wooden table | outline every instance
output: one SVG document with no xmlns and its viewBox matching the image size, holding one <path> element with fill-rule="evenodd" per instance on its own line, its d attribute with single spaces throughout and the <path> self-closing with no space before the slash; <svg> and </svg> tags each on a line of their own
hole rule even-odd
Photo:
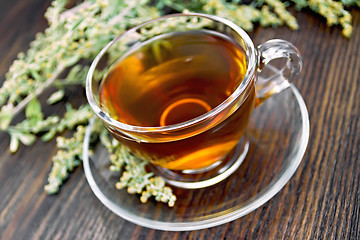
<svg viewBox="0 0 360 240">
<path fill-rule="evenodd" d="M 240 239 L 360 239 L 360 81 L 360 10 L 353 10 L 354 33 L 349 41 L 340 35 L 340 28 L 327 28 L 323 19 L 310 13 L 295 13 L 301 26 L 300 31 L 292 31 L 284 27 L 276 29 L 266 29 L 258 28 L 250 34 L 256 45 L 272 38 L 281 38 L 292 42 L 300 51 L 304 60 L 304 66 L 301 78 L 295 84 L 302 94 L 309 110 L 311 130 L 308 149 L 298 170 L 282 190 L 266 204 L 244 217 L 223 225 L 204 230 L 184 232 L 166 232 L 144 228 L 123 220 L 109 210 L 95 197 L 87 183 L 82 167 L 76 169 L 57 195 L 48 196 L 43 190 L 51 165 L 51 158 L 56 152 L 55 140 L 45 144 L 40 139 L 31 147 L 21 146 L 17 154 L 11 154 L 8 149 L 10 137 L 5 133 L 0 133 L 0 239 Z M 50 4 L 50 0 L 33 0 L 29 1 L 13 0 L 2 0 L 0 6 L 0 71 L 1 81 L 19 51 L 25 51 L 36 32 L 43 31 L 47 24 L 43 17 L 44 12 Z M 64 106 L 60 104 L 50 108 L 45 106 L 44 111 L 64 111 Z M 79 96 L 69 100 L 76 102 L 85 98 L 81 90 Z"/>
</svg>

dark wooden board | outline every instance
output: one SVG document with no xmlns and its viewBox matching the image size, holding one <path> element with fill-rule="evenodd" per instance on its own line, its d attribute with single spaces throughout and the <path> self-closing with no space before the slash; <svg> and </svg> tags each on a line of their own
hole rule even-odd
<svg viewBox="0 0 360 240">
<path fill-rule="evenodd" d="M 86 181 L 82 167 L 76 169 L 57 195 L 49 196 L 43 190 L 51 165 L 51 159 L 56 151 L 55 141 L 45 143 L 39 140 L 31 147 L 21 146 L 17 154 L 11 154 L 8 149 L 9 137 L 5 132 L 0 132 L 0 239 L 360 239 L 360 100 L 360 9 L 353 9 L 354 32 L 350 41 L 341 36 L 339 28 L 327 28 L 324 20 L 310 12 L 294 12 L 298 19 L 300 26 L 300 31 L 292 31 L 284 27 L 273 29 L 256 28 L 255 32 L 250 34 L 256 45 L 273 38 L 281 38 L 292 42 L 300 51 L 304 60 L 303 74 L 295 84 L 302 94 L 309 110 L 311 129 L 308 149 L 299 168 L 293 177 L 279 193 L 266 204 L 244 217 L 223 225 L 204 230 L 185 232 L 167 232 L 148 229 L 135 225 L 120 218 L 102 205 L 92 192 Z M 47 24 L 43 16 L 45 10 L 50 4 L 50 0 L 2 0 L 0 6 L 0 81 L 4 80 L 4 76 L 18 52 L 25 51 L 37 32 L 44 30 Z M 75 103 L 84 101 L 83 90 L 76 90 L 79 96 L 69 99 Z M 64 106 L 60 104 L 44 111 L 64 111 Z"/>
</svg>

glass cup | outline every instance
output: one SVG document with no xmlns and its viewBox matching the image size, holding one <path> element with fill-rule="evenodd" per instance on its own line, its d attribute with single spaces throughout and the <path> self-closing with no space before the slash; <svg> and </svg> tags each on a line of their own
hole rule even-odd
<svg viewBox="0 0 360 240">
<path fill-rule="evenodd" d="M 255 48 L 253 43 L 244 30 L 229 20 L 216 16 L 194 13 L 165 15 L 164 16 L 144 23 L 125 32 L 111 42 L 100 52 L 91 65 L 86 81 L 86 92 L 89 104 L 98 117 L 103 121 L 104 125 L 113 136 L 124 145 L 128 147 L 133 154 L 147 161 L 154 172 L 163 177 L 169 183 L 178 187 L 194 189 L 213 185 L 226 178 L 238 168 L 246 156 L 249 146 L 245 133 L 253 109 L 269 97 L 289 87 L 289 82 L 300 73 L 302 66 L 301 56 L 296 48 L 289 42 L 282 40 L 270 40 Z M 100 97 L 101 88 L 108 73 L 136 47 L 167 34 L 177 34 L 183 32 L 190 33 L 194 31 L 209 31 L 230 38 L 245 55 L 246 59 L 246 72 L 238 85 L 223 102 L 201 115 L 180 123 L 148 127 L 133 125 L 115 119 L 113 115 L 101 104 Z M 281 59 L 279 70 L 272 72 L 273 67 L 269 62 L 276 59 Z M 175 111 L 179 104 L 190 104 L 185 101 L 179 101 L 171 108 L 163 112 Z M 202 102 L 193 99 L 191 104 L 197 104 L 207 108 Z M 142 88 L 150 87 L 145 84 Z M 267 69 L 266 73 L 261 71 Z"/>
</svg>

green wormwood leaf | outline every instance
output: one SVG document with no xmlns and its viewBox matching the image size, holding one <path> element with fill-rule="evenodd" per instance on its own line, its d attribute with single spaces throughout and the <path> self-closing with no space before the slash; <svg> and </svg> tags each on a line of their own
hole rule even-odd
<svg viewBox="0 0 360 240">
<path fill-rule="evenodd" d="M 9 126 L 12 120 L 13 116 L 12 112 L 9 110 L 10 106 L 3 106 L 0 111 L 0 130 L 5 131 Z"/>
<path fill-rule="evenodd" d="M 62 100 L 65 95 L 65 93 L 64 89 L 59 89 L 59 90 L 55 92 L 47 99 L 47 103 L 50 105 L 51 105 Z"/>
<path fill-rule="evenodd" d="M 41 103 L 36 99 L 38 98 L 33 98 L 27 105 L 25 110 L 25 114 L 28 119 L 32 118 L 33 119 L 39 120 L 43 119 L 43 115 L 41 107 Z"/>
</svg>

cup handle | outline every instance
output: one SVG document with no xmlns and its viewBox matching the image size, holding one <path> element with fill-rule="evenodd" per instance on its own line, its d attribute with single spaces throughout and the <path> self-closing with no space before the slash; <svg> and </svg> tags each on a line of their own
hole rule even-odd
<svg viewBox="0 0 360 240">
<path fill-rule="evenodd" d="M 284 40 L 277 39 L 273 39 L 266 42 L 258 46 L 258 70 L 257 91 L 256 107 L 269 97 L 282 91 L 290 86 L 290 82 L 298 75 L 300 74 L 302 67 L 302 59 L 300 54 L 296 47 L 289 42 Z M 269 64 L 272 60 L 281 58 L 287 60 L 283 66 L 279 68 Z M 266 68 L 270 70 L 271 75 L 263 76 L 262 71 Z"/>
</svg>

